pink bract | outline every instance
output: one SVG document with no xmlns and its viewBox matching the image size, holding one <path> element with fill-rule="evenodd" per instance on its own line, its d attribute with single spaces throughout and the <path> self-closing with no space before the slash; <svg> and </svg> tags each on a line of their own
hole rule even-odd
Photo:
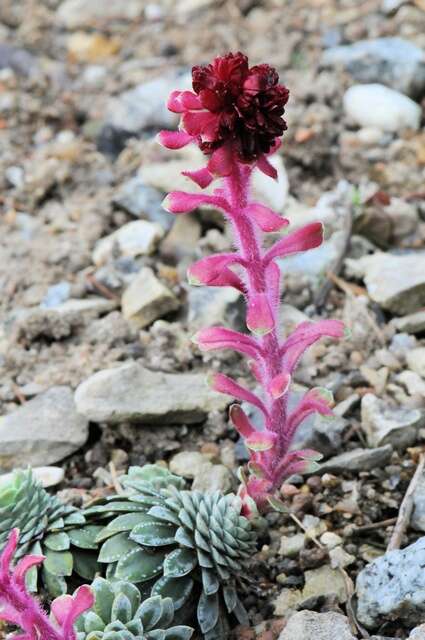
<svg viewBox="0 0 425 640">
<path fill-rule="evenodd" d="M 193 91 L 173 92 L 168 104 L 171 111 L 181 114 L 181 129 L 177 132 L 161 132 L 158 140 L 167 148 L 176 149 L 194 142 L 210 157 L 205 167 L 183 173 L 204 190 L 217 178 L 221 179 L 220 186 L 208 194 L 176 191 L 169 193 L 163 205 L 173 214 L 185 213 L 207 204 L 221 210 L 232 228 L 236 247 L 235 252 L 204 257 L 189 268 L 189 281 L 194 285 L 231 286 L 242 292 L 246 298 L 247 318 L 246 323 L 251 335 L 220 327 L 201 329 L 194 339 L 201 350 L 230 349 L 249 357 L 252 372 L 262 390 L 261 398 L 224 374 L 216 373 L 210 379 L 212 388 L 256 407 L 263 415 L 263 427 L 257 430 L 239 405 L 232 405 L 230 412 L 231 420 L 250 450 L 249 477 L 245 478 L 239 492 L 247 516 L 270 505 L 277 506 L 275 494 L 286 477 L 313 469 L 321 454 L 310 450 L 290 451 L 297 428 L 312 413 L 331 415 L 332 394 L 320 389 L 308 391 L 293 410 L 288 403 L 293 372 L 305 350 L 322 337 L 341 338 L 344 334 L 343 324 L 335 319 L 301 323 L 284 341 L 277 330 L 281 274 L 276 259 L 319 247 L 323 241 L 323 225 L 316 221 L 286 234 L 284 230 L 290 222 L 268 207 L 251 199 L 251 185 L 253 170 L 258 169 L 275 179 L 277 172 L 266 157 L 279 148 L 281 135 L 287 126 L 282 118 L 289 93 L 285 86 L 279 85 L 276 71 L 267 65 L 249 67 L 247 58 L 239 53 L 217 58 L 207 67 L 193 67 Z M 283 234 L 270 249 L 264 250 L 263 233 L 279 231 Z"/>
<path fill-rule="evenodd" d="M 83 586 L 78 589 L 73 596 L 63 596 L 52 602 L 50 619 L 35 597 L 28 592 L 25 583 L 25 575 L 31 567 L 43 562 L 44 556 L 26 555 L 12 568 L 12 562 L 18 545 L 19 533 L 18 529 L 13 529 L 10 534 L 9 539 L 0 556 L 0 619 L 17 627 L 23 631 L 11 636 L 16 640 L 76 640 L 77 636 L 74 627 L 75 620 L 85 611 L 91 608 L 94 602 L 94 596 L 89 586 Z"/>
</svg>

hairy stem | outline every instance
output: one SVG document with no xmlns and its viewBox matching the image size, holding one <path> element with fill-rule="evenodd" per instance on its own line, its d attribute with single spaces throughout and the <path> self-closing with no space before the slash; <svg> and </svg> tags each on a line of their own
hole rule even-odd
<svg viewBox="0 0 425 640">
<path fill-rule="evenodd" d="M 269 413 L 266 428 L 278 434 L 278 441 L 273 449 L 263 454 L 272 473 L 270 479 L 273 483 L 273 488 L 277 488 L 281 480 L 273 474 L 279 461 L 287 452 L 290 443 L 282 427 L 285 423 L 287 410 L 285 397 L 274 399 L 268 391 L 268 386 L 272 379 L 281 372 L 281 361 L 279 339 L 277 326 L 278 312 L 278 303 L 268 291 L 266 267 L 262 259 L 264 253 L 261 235 L 256 229 L 252 221 L 245 211 L 249 203 L 252 172 L 251 167 L 245 166 L 235 162 L 233 172 L 224 179 L 227 196 L 231 206 L 230 216 L 236 238 L 240 248 L 240 252 L 246 263 L 247 280 L 246 285 L 246 294 L 248 305 L 252 300 L 253 295 L 257 293 L 265 294 L 268 298 L 274 319 L 274 326 L 269 332 L 262 336 L 252 335 L 261 348 L 261 366 L 259 371 Z"/>
</svg>

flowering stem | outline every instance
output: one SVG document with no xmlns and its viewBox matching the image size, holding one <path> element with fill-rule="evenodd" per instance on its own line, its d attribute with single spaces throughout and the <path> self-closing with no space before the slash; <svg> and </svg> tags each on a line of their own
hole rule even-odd
<svg viewBox="0 0 425 640">
<path fill-rule="evenodd" d="M 285 432 L 278 427 L 286 422 L 286 396 L 274 399 L 267 390 L 270 383 L 281 371 L 280 343 L 276 323 L 278 312 L 278 300 L 269 294 L 267 287 L 266 265 L 262 259 L 264 254 L 261 237 L 246 211 L 249 203 L 252 168 L 235 162 L 232 173 L 223 179 L 228 200 L 231 204 L 231 209 L 229 213 L 236 238 L 240 247 L 240 253 L 246 262 L 246 270 L 249 283 L 246 290 L 246 295 L 248 306 L 256 303 L 253 299 L 253 292 L 263 294 L 268 297 L 274 321 L 272 329 L 264 335 L 252 335 L 260 348 L 260 364 L 258 371 L 261 384 L 265 391 L 266 397 L 266 405 L 269 415 L 266 424 L 267 429 L 277 434 L 278 439 L 271 452 L 264 452 L 263 456 L 268 458 L 269 480 L 273 483 L 272 490 L 277 489 L 281 479 L 273 474 L 278 463 L 287 452 L 290 443 L 285 436 Z"/>
</svg>

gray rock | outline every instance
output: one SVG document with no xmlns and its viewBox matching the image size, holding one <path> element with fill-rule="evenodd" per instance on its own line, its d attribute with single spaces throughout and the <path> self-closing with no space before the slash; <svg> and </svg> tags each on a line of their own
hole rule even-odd
<svg viewBox="0 0 425 640">
<path fill-rule="evenodd" d="M 372 629 L 387 620 L 403 622 L 408 626 L 412 626 L 422 623 L 425 615 L 425 572 L 421 569 L 425 564 L 425 536 L 403 550 L 396 550 L 388 552 L 365 567 L 357 577 L 357 593 L 358 601 L 357 616 L 361 624 Z"/>
<path fill-rule="evenodd" d="M 38 67 L 37 59 L 30 53 L 24 49 L 12 46 L 8 44 L 0 44 L 0 69 L 9 68 L 13 70 L 16 73 L 23 76 L 27 76 L 33 73 Z"/>
<path fill-rule="evenodd" d="M 298 556 L 299 552 L 304 548 L 306 540 L 306 535 L 303 533 L 299 533 L 289 536 L 282 536 L 280 539 L 280 546 L 278 554 L 289 558 Z"/>
<path fill-rule="evenodd" d="M 279 636 L 279 640 L 328 640 L 332 639 L 339 640 L 356 640 L 351 631 L 348 618 L 336 612 L 317 613 L 312 611 L 299 611 L 290 617 L 284 629 Z"/>
<path fill-rule="evenodd" d="M 154 223 L 144 220 L 136 220 L 123 225 L 119 229 L 105 237 L 101 238 L 96 244 L 92 253 L 92 260 L 96 266 L 100 266 L 114 257 L 135 257 L 143 255 L 149 255 L 153 253 L 157 247 L 164 234 L 164 230 L 158 223 Z"/>
<path fill-rule="evenodd" d="M 47 465 L 55 463 L 78 450 L 86 442 L 88 435 L 88 420 L 77 413 L 71 389 L 64 386 L 53 387 L 29 401 L 24 405 L 13 412 L 0 418 L 0 470 L 8 471 L 15 467 L 19 467 Z"/>
<path fill-rule="evenodd" d="M 113 203 L 137 218 L 144 218 L 160 224 L 164 230 L 170 229 L 174 221 L 174 217 L 163 209 L 162 202 L 164 197 L 162 193 L 153 187 L 144 184 L 143 180 L 138 175 L 123 184 L 113 198 Z"/>
<path fill-rule="evenodd" d="M 397 12 L 399 8 L 409 3 L 409 0 L 383 0 L 381 6 L 381 11 L 387 15 L 391 15 Z"/>
<path fill-rule="evenodd" d="M 223 410 L 229 403 L 229 398 L 210 389 L 204 373 L 185 373 L 171 374 L 151 371 L 133 361 L 116 368 L 99 371 L 81 384 L 76 390 L 75 399 L 78 411 L 90 420 L 112 424 L 127 422 L 146 424 L 199 423 L 207 416 L 210 411 Z"/>
<path fill-rule="evenodd" d="M 123 3 L 122 0 L 108 0 L 108 2 L 103 2 L 99 0 L 65 0 L 60 5 L 57 11 L 56 16 L 59 23 L 69 29 L 92 27 L 99 23 L 104 24 L 105 22 L 121 20 L 128 21 L 134 20 L 141 16 L 145 5 L 144 0 L 127 0 Z"/>
<path fill-rule="evenodd" d="M 302 592 L 303 602 L 307 601 L 313 598 L 324 596 L 336 596 L 338 602 L 342 603 L 346 602 L 348 597 L 347 592 L 347 587 L 343 575 L 337 570 L 332 568 L 328 565 L 324 565 L 319 568 L 306 571 L 304 575 L 305 579 L 305 585 Z"/>
<path fill-rule="evenodd" d="M 59 283 L 55 285 L 50 286 L 47 291 L 46 295 L 43 299 L 40 305 L 43 308 L 49 308 L 58 306 L 70 298 L 71 287 L 68 282 L 64 281 Z"/>
<path fill-rule="evenodd" d="M 393 319 L 390 324 L 395 327 L 398 332 L 403 332 L 411 334 L 421 333 L 421 332 L 425 331 L 425 311 L 420 311 L 398 318 Z"/>
<path fill-rule="evenodd" d="M 419 375 L 423 378 L 425 378 L 425 347 L 418 347 L 407 353 L 406 357 L 407 363 L 410 369 Z"/>
<path fill-rule="evenodd" d="M 318 473 L 322 474 L 327 473 L 342 473 L 345 471 L 365 471 L 386 465 L 391 459 L 393 448 L 388 444 L 382 447 L 371 449 L 363 449 L 359 448 L 354 450 L 348 451 L 334 457 L 321 464 Z"/>
<path fill-rule="evenodd" d="M 75 329 L 86 324 L 91 320 L 107 313 L 116 308 L 117 302 L 96 296 L 83 299 L 69 299 L 53 308 L 32 308 L 19 310 L 12 319 L 12 328 L 17 339 L 24 337 L 31 341 L 41 336 L 52 338 L 58 340 L 70 336 Z"/>
<path fill-rule="evenodd" d="M 37 480 L 44 488 L 48 488 L 59 484 L 63 481 L 64 477 L 64 469 L 60 467 L 52 466 L 44 466 L 40 467 L 32 467 L 32 474 Z M 13 477 L 13 472 L 9 472 L 11 473 L 0 475 L 0 483 L 9 480 Z"/>
<path fill-rule="evenodd" d="M 193 451 L 182 451 L 172 457 L 169 464 L 170 471 L 185 478 L 193 479 L 198 474 L 205 463 L 208 462 L 207 458 L 199 452 Z"/>
<path fill-rule="evenodd" d="M 356 124 L 362 127 L 375 127 L 383 131 L 396 133 L 405 128 L 419 130 L 422 113 L 420 106 L 406 95 L 380 84 L 375 83 L 351 86 L 345 93 L 343 100 L 345 112 Z"/>
<path fill-rule="evenodd" d="M 243 297 L 238 291 L 230 287 L 191 287 L 188 292 L 188 323 L 192 331 L 206 326 L 219 325 L 224 324 L 233 328 L 241 330 L 245 327 L 245 321 Z"/>
<path fill-rule="evenodd" d="M 413 510 L 411 518 L 411 526 L 417 530 L 425 533 L 425 474 L 422 474 L 416 487 L 413 496 Z"/>
<path fill-rule="evenodd" d="M 107 110 L 106 117 L 107 123 L 117 129 L 137 133 L 149 128 L 159 129 L 163 127 L 172 128 L 176 125 L 176 115 L 168 110 L 166 104 L 169 94 L 176 89 L 189 89 L 191 85 L 191 76 L 186 72 L 178 74 L 171 73 L 159 77 L 135 87 L 110 100 Z"/>
<path fill-rule="evenodd" d="M 425 252 L 413 252 L 397 255 L 389 253 L 379 252 L 368 256 L 364 256 L 357 260 L 347 259 L 346 264 L 350 274 L 364 279 L 368 293 L 374 302 L 397 315 L 404 315 L 415 312 L 425 305 Z"/>
<path fill-rule="evenodd" d="M 424 415 L 419 409 L 406 409 L 402 407 L 392 407 L 372 394 L 369 393 L 362 397 L 361 408 L 361 426 L 366 435 L 368 443 L 371 447 L 381 447 L 387 444 L 392 445 L 395 449 L 402 450 L 409 446 L 413 445 L 416 440 L 418 429 L 423 426 L 424 420 Z"/>
<path fill-rule="evenodd" d="M 411 631 L 408 640 L 425 640 L 425 624 L 423 624 Z"/>
<path fill-rule="evenodd" d="M 396 37 L 385 37 L 372 40 L 362 40 L 350 45 L 334 47 L 325 51 L 322 60 L 323 66 L 342 66 L 351 74 L 356 81 L 364 83 L 379 82 L 414 98 L 421 96 L 425 88 L 425 54 L 421 49 L 409 41 Z"/>
<path fill-rule="evenodd" d="M 342 417 L 336 416 L 329 418 L 316 414 L 307 418 L 298 429 L 293 442 L 292 449 L 298 449 L 311 448 L 320 452 L 326 457 L 340 450 L 342 443 L 342 436 L 350 423 Z"/>
<path fill-rule="evenodd" d="M 139 328 L 143 328 L 164 315 L 179 308 L 180 303 L 171 291 L 157 279 L 152 270 L 146 267 L 141 270 L 124 292 L 122 298 L 122 311 L 125 318 Z"/>
<path fill-rule="evenodd" d="M 227 493 L 233 489 L 235 484 L 235 480 L 230 470 L 225 466 L 221 464 L 213 464 L 207 460 L 197 471 L 192 484 L 192 489 L 205 493 L 212 493 L 219 491 L 223 493 Z"/>
</svg>

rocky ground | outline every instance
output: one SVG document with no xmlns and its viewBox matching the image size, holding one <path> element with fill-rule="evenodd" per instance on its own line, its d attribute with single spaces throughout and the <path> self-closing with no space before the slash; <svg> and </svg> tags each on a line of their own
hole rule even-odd
<svg viewBox="0 0 425 640">
<path fill-rule="evenodd" d="M 244 50 L 253 61 L 275 64 L 292 95 L 287 110 L 289 128 L 278 163 L 279 183 L 257 177 L 256 189 L 262 200 L 288 216 L 295 227 L 316 218 L 324 221 L 328 235 L 321 249 L 282 262 L 286 288 L 281 331 L 286 332 L 302 319 L 322 316 L 344 318 L 352 337 L 338 344 L 320 344 L 311 350 L 298 369 L 296 393 L 309 386 L 327 386 L 336 397 L 336 419 L 307 422 L 296 442 L 320 450 L 326 458 L 320 473 L 307 479 L 295 476 L 281 491 L 295 518 L 270 516 L 270 534 L 255 560 L 255 579 L 244 600 L 252 616 L 252 629 L 239 629 L 239 637 L 270 639 L 290 640 L 321 638 L 425 638 L 425 630 L 413 629 L 425 620 L 425 476 L 417 473 L 407 534 L 385 555 L 404 495 L 425 448 L 425 128 L 425 1 L 372 0 L 356 3 L 345 0 L 125 0 L 1 0 L 0 9 L 0 205 L 1 214 L 0 297 L 0 472 L 28 465 L 61 465 L 53 481 L 64 498 L 78 503 L 112 484 L 116 474 L 133 464 L 164 460 L 201 490 L 235 488 L 235 470 L 246 454 L 226 420 L 227 400 L 206 387 L 205 372 L 218 369 L 249 381 L 247 366 L 234 354 L 201 355 L 189 339 L 198 328 L 212 323 L 243 328 L 243 304 L 233 290 L 189 289 L 185 279 L 186 268 L 195 258 L 231 247 L 231 238 L 214 211 L 204 210 L 175 220 L 160 208 L 164 193 L 182 183 L 180 171 L 201 163 L 198 153 L 162 151 L 153 140 L 156 131 L 176 123 L 163 104 L 171 89 L 189 86 L 191 65 L 228 50 Z"/>
</svg>

